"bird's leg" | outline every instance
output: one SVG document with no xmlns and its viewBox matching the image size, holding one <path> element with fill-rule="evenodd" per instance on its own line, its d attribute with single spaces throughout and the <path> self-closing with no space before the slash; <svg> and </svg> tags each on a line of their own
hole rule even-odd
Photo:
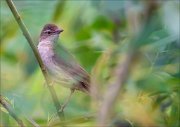
<svg viewBox="0 0 180 127">
<path fill-rule="evenodd" d="M 60 110 L 59 111 L 59 112 L 63 112 L 64 109 L 70 100 L 73 93 L 74 93 L 75 89 L 69 89 L 71 90 L 70 94 L 65 101 L 66 102 L 62 105 Z"/>
<path fill-rule="evenodd" d="M 70 94 L 66 99 L 64 104 L 60 106 L 62 107 L 60 108 L 59 111 L 60 112 L 62 113 L 64 109 L 70 100 L 73 93 L 74 93 L 75 89 L 71 88 L 70 91 L 71 89 Z M 48 121 L 49 122 L 55 117 L 57 116 L 57 112 L 53 114 Z M 53 83 L 53 82 L 52 81 L 52 83 Z"/>
</svg>

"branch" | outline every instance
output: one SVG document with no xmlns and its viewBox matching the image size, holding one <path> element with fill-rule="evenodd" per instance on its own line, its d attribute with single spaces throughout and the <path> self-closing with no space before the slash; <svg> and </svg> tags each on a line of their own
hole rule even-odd
<svg viewBox="0 0 180 127">
<path fill-rule="evenodd" d="M 116 69 L 115 76 L 115 80 L 111 83 L 107 89 L 107 90 L 104 96 L 104 101 L 103 99 L 102 105 L 99 110 L 98 116 L 97 117 L 97 121 L 98 125 L 102 126 L 106 126 L 107 124 L 108 119 L 119 94 L 120 94 L 120 90 L 121 90 L 123 85 L 126 81 L 127 80 L 131 65 L 133 64 L 133 59 L 136 58 L 136 55 L 139 47 L 135 47 L 136 41 L 133 41 L 133 39 L 131 40 L 134 44 L 133 46 L 132 44 L 127 52 L 127 55 L 124 60 L 123 63 L 119 63 Z M 142 31 L 146 30 L 148 24 L 151 19 L 153 14 L 157 9 L 158 5 L 156 1 L 148 1 L 147 4 L 147 8 L 145 11 L 145 25 L 142 30 Z M 138 36 L 138 40 L 141 41 L 143 40 L 143 35 L 139 35 L 141 36 Z M 134 27 L 136 26 L 132 25 L 130 26 Z M 147 36 L 150 34 L 148 33 L 146 36 Z"/>
<path fill-rule="evenodd" d="M 25 115 L 26 120 L 30 123 L 31 123 L 33 127 L 40 127 L 34 120 L 26 116 Z"/>
<path fill-rule="evenodd" d="M 114 104 L 120 92 L 120 91 L 128 76 L 129 71 L 134 57 L 136 53 L 134 52 L 130 52 L 126 57 L 124 61 L 124 63 L 119 63 L 119 65 L 118 65 L 115 73 L 116 77 L 116 79 L 111 83 L 107 89 L 107 91 L 104 96 L 104 102 L 103 100 L 102 105 L 98 114 L 98 118 L 97 119 L 98 125 L 104 125 L 108 124 L 106 123 L 108 119 L 109 115 L 110 111 L 111 113 L 112 107 Z"/>
<path fill-rule="evenodd" d="M 48 76 L 48 74 L 44 65 L 38 51 L 37 50 L 35 46 L 28 30 L 22 20 L 13 2 L 11 1 L 13 0 L 6 0 L 7 3 L 17 22 L 20 28 L 28 42 L 38 62 L 44 77 L 47 85 L 50 92 L 55 106 L 57 111 L 57 113 L 61 121 L 61 118 L 65 118 L 63 116 L 63 112 L 59 112 L 59 110 L 61 107 L 57 96 L 53 86 L 50 85 L 50 81 L 51 82 Z"/>
<path fill-rule="evenodd" d="M 0 103 L 9 113 L 16 121 L 20 127 L 25 127 L 22 120 L 19 118 L 18 117 L 14 111 L 10 106 L 8 102 L 5 102 L 7 101 L 3 98 L 4 97 L 0 95 Z"/>
<path fill-rule="evenodd" d="M 70 119 L 63 121 L 55 121 L 51 123 L 48 124 L 48 126 L 53 127 L 59 125 L 76 126 L 74 125 L 77 124 L 89 122 L 93 120 L 94 120 L 95 116 L 94 114 L 90 114 L 88 115 L 82 116 Z"/>
</svg>

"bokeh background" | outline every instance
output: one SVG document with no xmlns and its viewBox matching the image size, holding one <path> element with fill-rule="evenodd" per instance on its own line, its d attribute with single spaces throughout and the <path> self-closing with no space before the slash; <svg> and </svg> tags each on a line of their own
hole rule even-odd
<svg viewBox="0 0 180 127">
<path fill-rule="evenodd" d="M 176 127 L 180 126 L 180 103 L 179 99 L 180 95 L 180 64 L 180 41 L 179 34 L 180 10 L 180 4 L 178 0 L 159 1 L 150 22 L 147 26 L 146 30 L 148 34 L 140 32 L 144 24 L 144 13 L 147 9 L 148 1 L 131 0 L 123 1 L 99 0 L 95 1 L 85 0 L 36 0 L 14 0 L 14 2 L 36 45 L 38 44 L 39 35 L 43 26 L 48 23 L 54 23 L 65 30 L 61 35 L 59 40 L 59 44 L 63 45 L 92 76 L 100 89 L 98 93 L 102 95 L 107 91 L 108 85 L 113 79 L 114 75 L 113 73 L 116 68 L 117 61 L 123 61 L 124 56 L 129 52 L 129 45 L 137 46 L 137 55 L 131 67 L 132 69 L 114 106 L 113 113 L 109 123 L 113 126 L 127 125 L 131 127 L 145 126 Z M 0 50 L 1 62 L 1 93 L 6 99 L 16 112 L 28 126 L 33 126 L 27 119 L 31 119 L 41 126 L 58 126 L 58 119 L 54 118 L 49 123 L 49 120 L 56 111 L 52 101 L 51 96 L 44 82 L 44 78 L 32 51 L 22 33 L 9 8 L 4 0 L 1 0 L 0 11 L 0 40 L 1 46 Z M 96 114 L 99 110 L 101 106 L 96 103 L 86 94 L 79 92 L 75 92 L 70 102 L 64 111 L 68 126 L 96 126 Z M 17 126 L 16 122 L 1 105 L 1 119 L 0 126 Z M 70 90 L 56 83 L 55 88 L 60 102 L 63 103 L 65 99 L 69 94 Z M 141 43 L 133 41 L 136 36 L 141 36 Z"/>
</svg>

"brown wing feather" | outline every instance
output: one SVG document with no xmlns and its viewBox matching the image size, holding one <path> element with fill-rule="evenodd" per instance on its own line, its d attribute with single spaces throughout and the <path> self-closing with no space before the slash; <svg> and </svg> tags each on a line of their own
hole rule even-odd
<svg viewBox="0 0 180 127">
<path fill-rule="evenodd" d="M 78 84 L 75 84 L 75 89 L 81 90 L 82 91 L 86 93 L 89 93 L 90 89 L 90 85 L 89 87 L 90 81 L 90 77 L 88 73 L 78 64 L 75 61 L 75 60 L 67 62 L 65 61 L 56 54 L 54 54 L 53 59 L 55 60 L 55 64 L 60 67 L 77 81 L 78 81 Z"/>
</svg>

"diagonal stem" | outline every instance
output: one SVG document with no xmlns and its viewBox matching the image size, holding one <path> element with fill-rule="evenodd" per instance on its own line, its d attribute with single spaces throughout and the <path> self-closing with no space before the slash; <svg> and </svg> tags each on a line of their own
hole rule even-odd
<svg viewBox="0 0 180 127">
<path fill-rule="evenodd" d="M 9 113 L 16 121 L 20 127 L 25 127 L 23 121 L 19 118 L 15 112 L 6 101 L 3 97 L 3 96 L 0 95 L 0 103 Z"/>
<path fill-rule="evenodd" d="M 56 94 L 55 90 L 53 86 L 50 86 L 50 82 L 51 82 L 48 76 L 48 74 L 44 65 L 38 51 L 33 42 L 32 37 L 31 37 L 29 32 L 21 18 L 12 0 L 6 0 L 7 3 L 19 26 L 30 46 L 33 51 L 34 54 L 38 62 L 44 77 L 49 90 L 52 97 L 52 99 L 56 108 L 58 116 L 59 116 L 60 120 L 63 119 L 64 119 L 64 117 L 63 113 L 60 113 L 59 110 L 61 107 L 60 102 L 59 104 L 58 98 Z"/>
<path fill-rule="evenodd" d="M 129 53 L 128 53 L 123 63 L 119 63 L 116 70 L 115 75 L 117 76 L 114 82 L 113 82 L 109 85 L 108 90 L 105 94 L 104 96 L 105 100 L 102 103 L 101 109 L 99 111 L 97 120 L 98 124 L 98 125 L 103 126 L 105 126 L 108 122 L 109 115 L 111 112 L 113 106 L 115 102 L 116 101 L 122 87 L 126 81 L 128 76 L 133 59 L 135 57 L 136 53 L 133 51 Z"/>
</svg>

